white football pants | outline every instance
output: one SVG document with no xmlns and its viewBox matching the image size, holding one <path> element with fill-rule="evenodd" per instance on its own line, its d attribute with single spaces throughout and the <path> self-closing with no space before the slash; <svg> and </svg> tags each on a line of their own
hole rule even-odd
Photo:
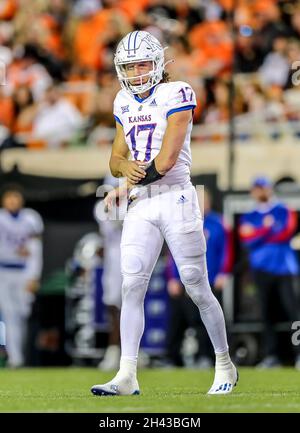
<svg viewBox="0 0 300 433">
<path fill-rule="evenodd" d="M 170 191 L 151 197 L 139 198 L 132 202 L 124 221 L 121 244 L 121 267 L 123 276 L 121 320 L 121 339 L 122 357 L 137 357 L 141 338 L 144 330 L 144 299 L 152 271 L 160 254 L 164 239 L 165 239 L 176 263 L 183 283 L 188 294 L 198 307 L 204 324 L 206 328 L 216 353 L 221 353 L 228 350 L 224 317 L 221 307 L 211 290 L 208 280 L 206 261 L 206 243 L 203 231 L 203 219 L 201 215 L 195 187 L 189 186 L 184 189 Z"/>
</svg>

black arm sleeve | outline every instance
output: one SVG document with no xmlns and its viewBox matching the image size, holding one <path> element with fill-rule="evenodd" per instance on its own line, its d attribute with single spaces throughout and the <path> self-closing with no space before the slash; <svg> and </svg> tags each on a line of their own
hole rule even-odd
<svg viewBox="0 0 300 433">
<path fill-rule="evenodd" d="M 155 161 L 154 159 L 146 170 L 146 174 L 145 178 L 142 179 L 136 184 L 139 185 L 145 186 L 156 181 L 157 180 L 161 179 L 164 175 L 160 174 L 156 169 L 155 165 Z"/>
</svg>

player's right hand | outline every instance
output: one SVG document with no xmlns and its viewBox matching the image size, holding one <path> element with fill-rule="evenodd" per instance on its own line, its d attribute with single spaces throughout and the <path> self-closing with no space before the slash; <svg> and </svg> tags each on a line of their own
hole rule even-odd
<svg viewBox="0 0 300 433">
<path fill-rule="evenodd" d="M 148 163 L 141 161 L 123 161 L 120 165 L 120 170 L 122 174 L 122 176 L 127 178 L 132 184 L 136 184 L 137 183 L 146 176 L 146 172 L 144 169 L 148 164 Z"/>
</svg>

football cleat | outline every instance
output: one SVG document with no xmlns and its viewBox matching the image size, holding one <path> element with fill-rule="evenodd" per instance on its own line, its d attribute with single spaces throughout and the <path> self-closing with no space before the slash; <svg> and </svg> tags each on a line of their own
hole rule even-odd
<svg viewBox="0 0 300 433">
<path fill-rule="evenodd" d="M 230 393 L 236 385 L 238 381 L 239 377 L 238 372 L 236 368 L 232 362 L 232 366 L 230 369 L 222 370 L 221 369 L 217 370 L 216 369 L 215 378 L 212 386 L 210 389 L 207 394 L 213 395 L 217 395 L 226 394 Z"/>
<path fill-rule="evenodd" d="M 91 388 L 92 395 L 101 396 L 112 396 L 133 395 L 139 395 L 140 393 L 139 386 L 136 378 L 119 378 L 116 376 L 113 380 L 105 384 L 95 385 Z"/>
</svg>

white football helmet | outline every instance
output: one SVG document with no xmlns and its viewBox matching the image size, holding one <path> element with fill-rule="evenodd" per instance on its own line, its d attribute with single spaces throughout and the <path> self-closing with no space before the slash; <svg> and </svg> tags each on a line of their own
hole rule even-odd
<svg viewBox="0 0 300 433">
<path fill-rule="evenodd" d="M 160 82 L 163 76 L 164 69 L 165 65 L 164 60 L 164 50 L 156 37 L 145 31 L 133 31 L 126 35 L 119 43 L 116 50 L 114 61 L 117 74 L 121 87 L 133 94 L 141 94 L 150 89 Z M 148 73 L 134 77 L 128 78 L 125 69 L 125 65 L 132 63 L 140 62 L 142 61 L 152 61 L 153 69 Z M 140 84 L 132 85 L 129 80 L 140 79 Z M 147 81 L 143 85 L 143 77 L 149 77 Z"/>
</svg>

